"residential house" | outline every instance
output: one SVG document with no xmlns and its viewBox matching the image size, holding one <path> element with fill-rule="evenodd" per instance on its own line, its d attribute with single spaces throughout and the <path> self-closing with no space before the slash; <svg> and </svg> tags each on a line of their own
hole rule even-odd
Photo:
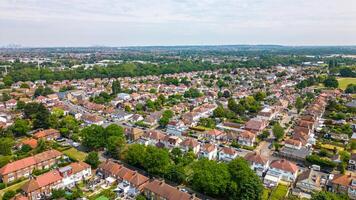
<svg viewBox="0 0 356 200">
<path fill-rule="evenodd" d="M 31 177 L 29 181 L 24 184 L 21 188 L 25 195 L 29 200 L 33 200 L 42 199 L 50 196 L 53 189 L 59 189 L 70 188 L 74 187 L 77 182 L 87 179 L 91 176 L 91 166 L 83 162 L 79 162 L 77 163 L 72 163 L 67 166 L 52 170 L 48 172 L 37 177 Z"/>
<path fill-rule="evenodd" d="M 249 146 L 254 146 L 254 142 L 256 141 L 256 135 L 249 131 L 245 130 L 246 131 L 241 132 L 238 137 L 238 142 L 240 145 Z"/>
<path fill-rule="evenodd" d="M 289 161 L 282 159 L 278 160 L 272 161 L 265 177 L 264 178 L 264 184 L 267 186 L 276 186 L 281 180 L 284 181 L 293 183 L 296 180 L 298 171 L 298 166 L 295 164 Z"/>
<path fill-rule="evenodd" d="M 229 161 L 234 160 L 237 156 L 238 155 L 236 150 L 234 148 L 230 147 L 223 147 L 219 150 L 218 157 L 219 155 L 219 160 L 224 161 Z"/>
<path fill-rule="evenodd" d="M 245 128 L 245 129 L 252 132 L 257 134 L 263 131 L 268 125 L 268 121 L 264 119 L 258 118 L 254 118 L 250 119 L 247 123 L 246 121 Z"/>
<path fill-rule="evenodd" d="M 193 150 L 194 154 L 197 154 L 200 150 L 200 145 L 198 141 L 196 139 L 187 137 L 185 140 L 180 143 L 180 148 L 183 152 L 187 152 L 191 150 L 192 152 Z"/>
<path fill-rule="evenodd" d="M 211 130 L 207 131 L 204 134 L 204 136 L 210 140 L 214 140 L 213 141 L 217 140 L 221 140 L 225 134 L 224 132 L 216 129 Z"/>
<path fill-rule="evenodd" d="M 87 124 L 92 124 L 99 125 L 99 126 L 104 124 L 104 119 L 101 117 L 95 114 L 83 114 L 81 117 L 83 121 Z"/>
<path fill-rule="evenodd" d="M 322 191 L 322 190 L 326 183 L 327 179 L 327 174 L 317 171 L 313 169 L 308 169 L 300 174 L 297 179 L 296 184 L 296 186 L 292 194 L 296 194 L 301 197 L 311 197 L 311 193 Z"/>
<path fill-rule="evenodd" d="M 332 192 L 341 193 L 347 194 L 351 199 L 356 199 L 356 176 L 351 174 L 342 174 L 334 175 L 334 177 L 331 182 L 332 188 Z"/>
<path fill-rule="evenodd" d="M 356 169 L 356 153 L 352 153 L 350 158 L 349 161 L 348 166 L 348 170 L 353 171 L 355 171 Z"/>
<path fill-rule="evenodd" d="M 176 188 L 167 184 L 163 181 L 160 181 L 155 179 L 144 186 L 144 195 L 145 195 L 147 199 L 154 200 L 159 200 L 163 199 L 168 200 L 199 200 L 193 195 L 188 194 L 190 193 L 183 192 Z"/>
<path fill-rule="evenodd" d="M 144 133 L 145 132 L 141 129 L 137 128 L 128 128 L 126 129 L 125 130 L 125 134 L 128 140 L 131 141 L 135 141 L 139 139 Z"/>
<path fill-rule="evenodd" d="M 251 152 L 245 155 L 245 159 L 250 163 L 251 169 L 255 171 L 258 176 L 262 177 L 264 173 L 268 170 L 270 162 L 267 157 L 264 156 L 256 152 Z"/>
<path fill-rule="evenodd" d="M 176 136 L 181 137 L 183 133 L 185 133 L 188 128 L 182 121 L 172 121 L 168 123 L 166 128 L 166 132 L 170 135 L 172 135 Z"/>
<path fill-rule="evenodd" d="M 12 182 L 23 177 L 28 177 L 34 169 L 47 169 L 56 164 L 57 164 L 62 156 L 62 153 L 56 150 L 49 150 L 44 152 L 37 154 L 33 156 L 18 160 L 7 164 L 0 169 L 0 177 L 3 182 L 6 183 Z"/>
<path fill-rule="evenodd" d="M 34 134 L 34 138 L 38 140 L 42 139 L 45 140 L 49 141 L 50 140 L 54 140 L 60 137 L 60 132 L 58 130 L 54 129 L 51 128 L 51 129 L 42 130 L 37 132 L 37 133 Z"/>
<path fill-rule="evenodd" d="M 174 148 L 179 147 L 179 146 L 182 141 L 182 139 L 176 136 L 172 136 L 166 135 L 163 139 L 163 141 L 162 141 L 165 147 L 169 149 L 170 149 Z"/>
<path fill-rule="evenodd" d="M 200 148 L 199 157 L 201 157 L 206 158 L 210 160 L 215 160 L 217 157 L 217 148 L 215 144 L 211 144 L 207 143 L 209 144 L 205 144 Z"/>
</svg>

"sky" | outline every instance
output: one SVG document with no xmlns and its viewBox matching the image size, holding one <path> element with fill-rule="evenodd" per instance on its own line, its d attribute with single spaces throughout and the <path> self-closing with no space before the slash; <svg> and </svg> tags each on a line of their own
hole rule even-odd
<svg viewBox="0 0 356 200">
<path fill-rule="evenodd" d="M 18 44 L 24 46 L 48 47 L 57 46 L 92 46 L 96 45 L 111 46 L 180 45 L 212 45 L 235 44 L 269 44 L 292 45 L 356 45 L 356 0 L 350 0 L 0 0 L 0 46 L 11 44 Z"/>
</svg>

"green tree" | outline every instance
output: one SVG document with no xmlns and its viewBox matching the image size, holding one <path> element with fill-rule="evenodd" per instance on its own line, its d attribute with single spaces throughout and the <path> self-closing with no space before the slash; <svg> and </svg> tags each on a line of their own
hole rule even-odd
<svg viewBox="0 0 356 200">
<path fill-rule="evenodd" d="M 7 86 L 11 86 L 14 82 L 11 76 L 8 75 L 4 77 L 3 80 L 4 84 Z"/>
<path fill-rule="evenodd" d="M 138 144 L 130 144 L 127 149 L 123 154 L 124 160 L 131 165 L 138 167 L 143 167 L 143 163 L 146 156 L 146 149 L 144 145 Z"/>
<path fill-rule="evenodd" d="M 107 150 L 110 155 L 116 159 L 118 159 L 121 152 L 124 147 L 126 142 L 124 137 L 116 136 L 110 136 L 107 143 Z"/>
<path fill-rule="evenodd" d="M 4 137 L 0 138 L 0 154 L 3 155 L 11 155 L 11 150 L 14 144 L 15 143 L 13 139 L 9 137 Z"/>
<path fill-rule="evenodd" d="M 254 95 L 255 100 L 258 101 L 264 101 L 264 100 L 267 96 L 265 92 L 260 91 L 255 94 Z"/>
<path fill-rule="evenodd" d="M 24 119 L 16 119 L 15 123 L 10 127 L 11 132 L 16 136 L 22 136 L 26 135 L 27 132 L 30 131 L 30 126 L 28 121 Z"/>
<path fill-rule="evenodd" d="M 320 191 L 322 192 L 319 192 L 312 194 L 312 196 L 311 200 L 347 200 L 350 198 L 345 195 L 339 194 L 338 194 L 324 191 Z"/>
<path fill-rule="evenodd" d="M 232 111 L 236 113 L 238 113 L 238 105 L 234 99 L 230 98 L 228 101 L 228 108 Z"/>
<path fill-rule="evenodd" d="M 327 87 L 336 88 L 338 88 L 339 84 L 336 78 L 334 77 L 329 77 L 324 81 L 324 85 Z"/>
<path fill-rule="evenodd" d="M 220 197 L 225 196 L 229 186 L 230 180 L 230 176 L 228 168 L 226 164 L 222 163 L 218 163 L 214 161 L 205 159 L 201 159 L 194 163 L 192 167 L 193 172 L 190 180 L 190 184 L 194 190 L 196 190 L 205 194 L 210 195 L 214 197 Z"/>
<path fill-rule="evenodd" d="M 114 80 L 116 81 L 113 81 L 112 86 L 112 94 L 115 95 L 116 95 L 121 92 L 121 85 L 119 81 L 118 80 Z"/>
<path fill-rule="evenodd" d="M 163 128 L 166 127 L 169 122 L 169 118 L 165 117 L 161 117 L 159 121 L 160 128 L 161 127 Z"/>
<path fill-rule="evenodd" d="M 54 189 L 50 192 L 52 192 L 51 199 L 59 199 L 65 197 L 66 193 L 65 195 L 65 190 L 61 189 Z"/>
<path fill-rule="evenodd" d="M 111 136 L 125 137 L 124 136 L 124 131 L 123 127 L 120 126 L 116 124 L 111 124 L 105 128 L 105 133 L 107 138 Z"/>
<path fill-rule="evenodd" d="M 275 123 L 273 126 L 272 130 L 273 134 L 278 142 L 280 140 L 284 137 L 284 129 L 279 123 Z"/>
<path fill-rule="evenodd" d="M 89 164 L 90 166 L 91 164 L 91 167 L 95 169 L 100 163 L 98 153 L 94 151 L 93 151 L 89 153 L 85 159 L 85 162 Z"/>
<path fill-rule="evenodd" d="M 105 136 L 105 131 L 103 127 L 96 125 L 86 126 L 81 132 L 82 138 L 82 144 L 89 149 L 98 149 L 105 146 L 106 139 Z"/>
<path fill-rule="evenodd" d="M 164 175 L 167 171 L 171 163 L 171 162 L 168 151 L 165 149 L 161 149 L 154 146 L 147 146 L 146 149 L 146 154 L 144 160 L 143 166 L 149 173 L 157 175 Z"/>
<path fill-rule="evenodd" d="M 298 112 L 298 114 L 301 110 L 302 108 L 303 110 L 304 105 L 303 101 L 301 97 L 297 97 L 296 100 L 295 106 Z"/>
<path fill-rule="evenodd" d="M 245 160 L 241 158 L 237 158 L 228 164 L 229 172 L 231 176 L 231 183 L 229 186 L 229 193 L 228 198 L 234 200 L 260 200 L 262 196 L 263 190 L 263 186 L 261 181 L 254 171 L 252 171 L 249 165 Z"/>
</svg>

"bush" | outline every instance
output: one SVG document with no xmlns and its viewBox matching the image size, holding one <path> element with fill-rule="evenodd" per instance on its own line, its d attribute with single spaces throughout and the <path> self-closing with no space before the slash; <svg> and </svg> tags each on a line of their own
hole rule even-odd
<svg viewBox="0 0 356 200">
<path fill-rule="evenodd" d="M 322 167 L 330 168 L 334 168 L 338 165 L 336 163 L 328 159 L 319 157 L 318 155 L 309 155 L 311 156 L 307 156 L 306 159 L 309 163 L 318 165 Z"/>
<path fill-rule="evenodd" d="M 3 200 L 9 200 L 15 196 L 16 194 L 16 192 L 12 190 L 8 190 L 10 191 L 5 192 L 3 196 Z"/>
</svg>

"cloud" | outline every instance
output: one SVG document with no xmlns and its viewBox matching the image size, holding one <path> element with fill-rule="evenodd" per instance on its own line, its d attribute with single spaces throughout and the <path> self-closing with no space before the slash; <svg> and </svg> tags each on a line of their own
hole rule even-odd
<svg viewBox="0 0 356 200">
<path fill-rule="evenodd" d="M 93 43 L 110 45 L 127 45 L 139 42 L 143 44 L 156 44 L 207 43 L 211 44 L 218 43 L 269 43 L 302 44 L 310 43 L 315 44 L 356 44 L 356 38 L 350 36 L 356 34 L 356 1 L 351 0 L 246 0 L 113 0 L 0 0 L 0 24 L 4 28 L 0 28 L 0 44 L 19 42 L 29 45 L 54 45 L 69 44 L 88 45 Z M 28 32 L 26 39 L 21 37 L 24 31 Z M 66 29 L 65 37 L 57 36 Z M 124 36 L 125 40 L 116 36 L 118 35 Z M 107 31 L 116 32 L 116 34 L 105 32 Z M 319 38 L 313 36 L 323 34 Z M 46 38 L 46 42 L 40 39 Z M 43 36 L 40 38 L 35 34 Z"/>
</svg>

